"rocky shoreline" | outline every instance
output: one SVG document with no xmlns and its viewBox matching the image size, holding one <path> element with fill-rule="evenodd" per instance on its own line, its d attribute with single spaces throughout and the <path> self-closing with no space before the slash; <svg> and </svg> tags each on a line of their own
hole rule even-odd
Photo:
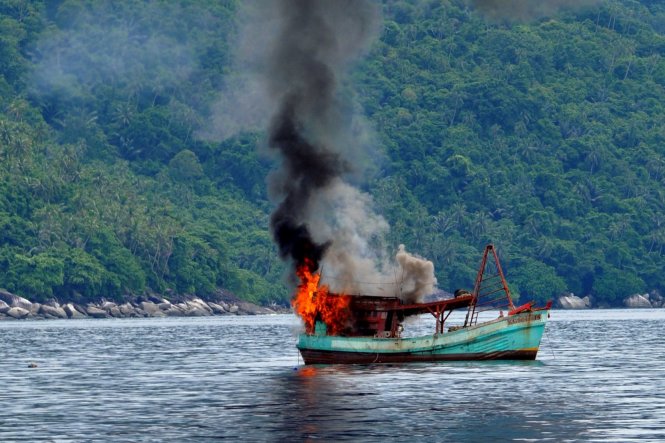
<svg viewBox="0 0 665 443">
<path fill-rule="evenodd" d="M 652 290 L 651 292 L 643 294 L 634 294 L 627 297 L 622 300 L 623 307 L 630 308 L 665 308 L 665 298 L 656 290 Z M 588 296 L 581 298 L 572 293 L 568 293 L 560 296 L 557 300 L 556 307 L 563 309 L 582 309 L 605 308 L 610 308 L 610 306 L 600 303 L 595 303 L 592 297 Z"/>
<path fill-rule="evenodd" d="M 140 297 L 133 301 L 119 304 L 114 302 L 103 300 L 95 303 L 79 304 L 70 302 L 61 304 L 54 300 L 43 303 L 34 303 L 21 297 L 0 289 L 0 320 L 47 319 L 115 318 L 172 317 L 195 317 L 221 315 L 258 315 L 273 314 L 284 311 L 278 308 L 272 309 L 241 301 L 226 301 L 222 300 L 206 301 L 197 297 L 184 298 L 177 302 L 172 302 L 164 298 L 156 296 Z"/>
<path fill-rule="evenodd" d="M 133 301 L 128 301 L 120 304 L 110 301 L 103 300 L 93 303 L 81 304 L 69 302 L 60 304 L 55 299 L 44 303 L 32 302 L 24 298 L 0 289 L 0 320 L 47 319 L 117 318 L 174 317 L 193 317 L 227 315 L 261 315 L 291 312 L 288 308 L 278 307 L 269 308 L 238 300 L 204 300 L 198 297 L 181 298 L 178 302 L 172 302 L 162 297 L 153 295 L 140 297 Z M 634 294 L 622 300 L 625 308 L 665 308 L 665 298 L 657 290 L 644 294 Z M 586 296 L 581 298 L 570 292 L 558 297 L 555 306 L 560 309 L 602 309 L 611 307 L 601 304 L 596 304 L 591 296 Z"/>
</svg>

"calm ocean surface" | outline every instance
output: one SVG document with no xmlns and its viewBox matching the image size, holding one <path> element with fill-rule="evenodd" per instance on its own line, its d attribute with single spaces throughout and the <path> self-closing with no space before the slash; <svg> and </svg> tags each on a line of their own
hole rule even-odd
<svg viewBox="0 0 665 443">
<path fill-rule="evenodd" d="M 124 442 L 289 441 L 432 441 L 469 442 L 510 441 L 665 441 L 665 310 L 553 311 L 536 362 L 469 362 L 391 365 L 304 367 L 294 346 L 299 323 L 292 315 L 241 317 L 35 321 L 0 322 L 0 442 L 24 441 L 75 442 L 102 441 Z M 425 317 L 406 327 L 429 332 L 432 321 Z M 27 368 L 34 361 L 38 368 Z"/>
</svg>

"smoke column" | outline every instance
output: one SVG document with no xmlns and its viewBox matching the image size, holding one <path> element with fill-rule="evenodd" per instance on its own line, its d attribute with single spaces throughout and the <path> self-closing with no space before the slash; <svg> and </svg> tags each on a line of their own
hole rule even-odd
<svg viewBox="0 0 665 443">
<path fill-rule="evenodd" d="M 334 135 L 343 131 L 341 109 L 338 97 L 339 77 L 347 64 L 361 52 L 376 29 L 376 21 L 380 16 L 374 4 L 364 1 L 282 0 L 278 4 L 276 13 L 281 22 L 273 51 L 269 56 L 266 78 L 270 95 L 278 100 L 278 107 L 269 131 L 269 147 L 280 152 L 282 161 L 281 170 L 272 176 L 269 184 L 271 195 L 282 199 L 271 218 L 271 226 L 282 256 L 293 259 L 297 266 L 305 264 L 305 259 L 309 259 L 312 270 L 316 269 L 329 242 L 315 243 L 305 222 L 307 209 L 311 200 L 336 179 L 351 170 L 342 157 Z"/>
<path fill-rule="evenodd" d="M 365 52 L 380 30 L 381 18 L 379 3 L 366 0 L 280 0 L 269 4 L 275 7 L 268 12 L 273 32 L 260 71 L 274 110 L 269 127 L 268 146 L 277 156 L 280 166 L 268 179 L 269 193 L 277 206 L 271 217 L 271 228 L 282 258 L 289 260 L 297 267 L 306 265 L 313 271 L 323 268 L 323 280 L 332 291 L 354 294 L 399 295 L 411 301 L 431 291 L 436 283 L 431 262 L 408 255 L 402 248 L 397 255 L 406 259 L 390 260 L 382 248 L 382 241 L 388 230 L 386 221 L 372 210 L 372 198 L 345 181 L 358 165 L 353 154 L 359 148 L 353 139 L 351 103 L 342 96 L 344 74 L 350 64 Z M 395 289 L 395 281 L 409 282 Z"/>
</svg>

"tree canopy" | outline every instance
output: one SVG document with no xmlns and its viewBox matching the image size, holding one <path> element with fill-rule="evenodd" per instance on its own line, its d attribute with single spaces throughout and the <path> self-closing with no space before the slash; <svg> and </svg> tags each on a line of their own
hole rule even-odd
<svg viewBox="0 0 665 443">
<path fill-rule="evenodd" d="M 388 241 L 395 250 L 399 243 L 434 261 L 440 288 L 451 290 L 472 284 L 484 244 L 496 244 L 508 278 L 523 298 L 545 300 L 567 290 L 613 305 L 631 293 L 655 289 L 664 291 L 665 235 L 665 5 L 651 0 L 610 0 L 526 22 L 485 17 L 463 0 L 385 1 L 382 37 L 352 71 L 348 88 L 374 129 L 378 158 L 362 183 L 392 227 Z M 233 61 L 239 2 L 57 0 L 0 0 L 0 286 L 34 300 L 120 299 L 145 292 L 209 295 L 222 287 L 256 303 L 285 302 L 290 296 L 283 280 L 284 268 L 268 233 L 269 202 L 264 183 L 273 163 L 259 151 L 266 134 L 251 126 L 223 139 L 205 136 L 216 123 L 215 107 L 236 72 Z"/>
</svg>

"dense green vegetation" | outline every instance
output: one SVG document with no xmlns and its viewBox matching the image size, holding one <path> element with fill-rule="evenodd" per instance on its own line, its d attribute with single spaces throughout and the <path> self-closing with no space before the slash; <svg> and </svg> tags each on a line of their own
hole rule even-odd
<svg viewBox="0 0 665 443">
<path fill-rule="evenodd" d="M 492 240 L 499 248 L 509 280 L 523 298 L 549 298 L 567 289 L 612 305 L 630 293 L 654 289 L 664 290 L 665 242 L 665 5 L 653 0 L 611 0 L 588 9 L 526 23 L 490 23 L 460 0 L 385 1 L 385 26 L 381 39 L 352 73 L 357 98 L 376 130 L 382 155 L 364 184 L 391 225 L 390 244 L 402 244 L 435 262 L 440 287 L 448 290 L 471 285 L 484 244 Z M 267 230 L 270 206 L 263 188 L 271 163 L 256 152 L 264 134 L 248 131 L 219 142 L 202 139 L 219 92 L 231 70 L 231 38 L 235 29 L 236 2 L 171 1 L 0 1 L 0 286 L 34 300 L 119 298 L 148 291 L 207 296 L 224 287 L 246 299 L 265 303 L 289 298 L 281 277 L 283 270 Z"/>
<path fill-rule="evenodd" d="M 0 218 L 3 227 L 0 242 L 0 286 L 37 301 L 53 296 L 80 301 L 102 297 L 117 299 L 149 290 L 164 293 L 211 295 L 219 288 L 227 288 L 250 300 L 265 302 L 284 300 L 288 296 L 280 280 L 281 268 L 266 228 L 269 208 L 262 194 L 253 194 L 269 167 L 257 159 L 254 151 L 258 135 L 247 135 L 224 145 L 199 142 L 194 136 L 224 74 L 227 34 L 233 30 L 234 4 L 210 6 L 205 2 L 48 2 L 2 1 L 0 5 L 0 70 L 0 129 L 2 165 L 0 188 Z"/>
</svg>

